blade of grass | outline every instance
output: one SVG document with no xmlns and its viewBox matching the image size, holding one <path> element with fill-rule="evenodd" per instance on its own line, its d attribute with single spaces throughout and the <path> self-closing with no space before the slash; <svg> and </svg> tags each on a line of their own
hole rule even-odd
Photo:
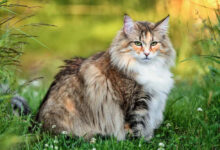
<svg viewBox="0 0 220 150">
<path fill-rule="evenodd" d="M 27 36 L 28 36 L 33 40 L 42 46 L 48 49 L 50 48 L 48 47 L 43 43 L 34 37 L 31 36 L 20 29 L 18 28 L 14 28 L 13 26 L 13 29 L 17 31 L 26 35 Z"/>
<path fill-rule="evenodd" d="M 0 8 L 13 14 L 17 15 L 17 13 L 9 9 L 2 7 L 0 7 Z"/>
</svg>

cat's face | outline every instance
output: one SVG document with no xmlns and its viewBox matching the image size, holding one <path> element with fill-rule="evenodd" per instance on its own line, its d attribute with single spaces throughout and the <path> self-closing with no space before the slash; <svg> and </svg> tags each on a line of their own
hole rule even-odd
<svg viewBox="0 0 220 150">
<path fill-rule="evenodd" d="M 128 43 L 126 47 L 122 49 L 122 51 L 126 51 L 128 53 L 139 62 L 146 63 L 151 61 L 157 57 L 165 52 L 166 46 L 165 48 L 166 43 L 164 43 L 165 41 L 167 30 L 169 17 L 167 17 L 159 22 L 155 24 L 147 22 L 134 22 L 129 16 L 125 15 L 124 20 L 124 24 L 123 31 L 126 37 L 126 42 Z"/>
<path fill-rule="evenodd" d="M 111 61 L 115 65 L 120 69 L 130 71 L 135 69 L 139 64 L 143 65 L 152 64 L 156 66 L 156 64 L 161 64 L 168 67 L 174 65 L 175 55 L 175 51 L 173 48 L 168 36 L 167 35 L 169 16 L 156 23 L 147 22 L 141 21 L 133 21 L 129 16 L 125 15 L 124 18 L 124 25 L 115 38 L 110 48 Z"/>
</svg>

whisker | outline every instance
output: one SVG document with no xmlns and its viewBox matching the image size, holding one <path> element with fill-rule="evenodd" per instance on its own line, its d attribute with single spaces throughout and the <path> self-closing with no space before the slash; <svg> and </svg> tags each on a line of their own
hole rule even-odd
<svg viewBox="0 0 220 150">
<path fill-rule="evenodd" d="M 128 49 L 124 50 L 121 50 L 118 52 L 122 53 L 126 53 L 132 51 Z"/>
<path fill-rule="evenodd" d="M 166 54 L 168 53 L 164 51 L 166 50 L 160 50 L 161 53 Z"/>
</svg>

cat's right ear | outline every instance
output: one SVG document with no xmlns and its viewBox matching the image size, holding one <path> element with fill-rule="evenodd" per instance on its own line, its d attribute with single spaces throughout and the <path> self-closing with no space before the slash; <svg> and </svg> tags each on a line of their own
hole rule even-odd
<svg viewBox="0 0 220 150">
<path fill-rule="evenodd" d="M 134 29 L 134 23 L 132 19 L 126 14 L 124 16 L 124 23 L 123 30 L 125 34 L 131 34 Z"/>
<path fill-rule="evenodd" d="M 168 30 L 169 18 L 169 14 L 168 16 L 161 20 L 155 24 L 154 30 L 157 30 L 161 32 L 161 33 L 165 33 L 166 34 Z"/>
</svg>

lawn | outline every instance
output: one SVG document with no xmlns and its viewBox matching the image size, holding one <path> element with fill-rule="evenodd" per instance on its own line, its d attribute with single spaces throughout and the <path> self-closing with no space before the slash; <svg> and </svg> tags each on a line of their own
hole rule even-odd
<svg viewBox="0 0 220 150">
<path fill-rule="evenodd" d="M 34 36 L 27 34 L 25 29 L 14 26 L 9 26 L 10 16 L 0 20 L 1 29 L 0 32 L 0 150 L 22 149 L 27 150 L 54 150 L 83 149 L 98 150 L 110 149 L 119 150 L 146 149 L 158 150 L 171 149 L 192 149 L 216 150 L 220 149 L 220 54 L 220 25 L 219 8 L 215 12 L 216 21 L 212 21 L 211 18 L 204 18 L 198 31 L 194 31 L 192 27 L 185 28 L 184 24 L 177 22 L 173 23 L 170 35 L 177 52 L 176 68 L 173 68 L 175 82 L 175 86 L 172 90 L 169 96 L 164 114 L 164 121 L 160 128 L 155 131 L 155 134 L 151 141 L 147 142 L 142 139 L 127 139 L 123 141 L 118 141 L 113 137 L 105 137 L 97 136 L 88 141 L 78 137 L 69 137 L 64 133 L 55 136 L 41 131 L 41 125 L 37 124 L 33 125 L 35 115 L 41 102 L 47 91 L 52 79 L 46 75 L 51 74 L 55 75 L 58 67 L 58 63 L 53 61 L 54 58 L 64 54 L 69 57 L 70 54 L 75 55 L 88 56 L 109 44 L 116 31 L 120 25 L 120 18 L 115 20 L 113 15 L 117 16 L 119 14 L 105 15 L 104 17 L 96 16 L 91 16 L 82 14 L 74 16 L 75 21 L 70 22 L 78 21 L 75 26 L 71 24 L 55 29 L 60 31 L 51 33 L 48 28 L 41 35 L 44 37 L 40 40 Z M 10 102 L 11 98 L 17 94 L 26 99 L 32 111 L 31 115 L 25 116 L 17 116 L 13 114 Z M 24 66 L 29 66 L 33 61 L 40 59 L 43 51 L 47 51 L 44 57 L 50 61 L 49 65 L 43 69 L 44 79 L 35 79 L 36 71 L 31 74 L 26 72 L 30 69 Z M 4 11 L 4 15 L 9 14 L 18 15 L 17 11 L 3 5 L 8 4 L 5 0 L 0 3 L 0 13 Z M 129 8 L 130 12 L 143 17 L 145 8 L 142 6 L 140 12 L 132 10 L 136 3 L 129 3 L 125 5 L 123 0 L 123 9 Z M 96 4 L 86 0 L 86 6 L 82 5 L 73 5 L 74 9 L 91 6 L 91 13 L 99 13 L 103 8 L 94 9 Z M 70 21 L 69 14 L 63 18 L 59 17 L 51 18 L 49 14 L 50 11 L 47 5 L 48 11 L 48 15 L 44 20 L 56 20 L 61 24 Z M 106 32 L 104 38 L 102 32 L 105 28 L 105 24 L 111 29 Z M 66 45 L 72 41 L 76 41 L 76 46 Z M 155 7 L 161 4 L 162 0 L 154 3 Z M 188 30 L 193 31 L 189 36 L 184 32 Z M 81 52 L 80 46 L 85 50 L 92 47 L 93 49 Z M 57 41 L 55 37 L 59 37 L 60 35 L 62 42 Z M 114 10 L 119 11 L 121 7 L 114 7 Z M 30 42 L 29 46 L 25 47 L 26 41 Z M 68 50 L 64 52 L 60 50 L 63 47 Z M 72 53 L 71 48 L 79 50 Z M 70 39 L 71 35 L 73 31 L 76 34 Z M 181 34 L 178 29 L 185 30 Z M 46 45 L 40 41 L 48 41 Z M 111 5 L 117 5 L 116 0 Z M 53 4 L 51 10 L 56 10 Z M 34 49 L 27 51 L 27 47 Z M 51 47 L 57 50 L 52 52 Z M 108 9 L 104 8 L 106 13 L 108 13 Z M 81 26 L 80 31 L 76 26 Z M 48 46 L 49 49 L 42 49 Z M 35 28 L 32 32 L 37 32 Z M 32 57 L 35 53 L 37 57 Z M 86 41 L 87 45 L 82 43 Z M 88 24 L 88 20 L 92 25 Z M 91 30 L 87 29 L 91 26 Z M 47 38 L 51 38 L 50 42 Z M 101 4 L 101 1 L 96 2 Z M 149 5 L 152 2 L 148 1 Z M 65 20 L 62 23 L 61 19 Z M 38 47 L 41 50 L 37 51 Z"/>
</svg>

